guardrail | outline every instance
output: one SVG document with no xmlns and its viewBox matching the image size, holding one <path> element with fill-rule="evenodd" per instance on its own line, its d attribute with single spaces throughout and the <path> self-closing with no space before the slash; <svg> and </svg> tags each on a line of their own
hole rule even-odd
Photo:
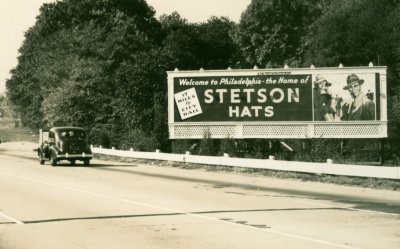
<svg viewBox="0 0 400 249">
<path fill-rule="evenodd" d="M 191 163 L 212 165 L 263 169 L 318 174 L 341 175 L 345 176 L 366 177 L 392 179 L 400 179 L 400 167 L 375 166 L 340 164 L 333 163 L 329 158 L 326 163 L 300 162 L 276 160 L 272 157 L 266 159 L 233 158 L 226 154 L 220 157 L 192 155 L 188 152 L 185 154 L 179 154 L 163 153 L 158 150 L 155 152 L 142 152 L 130 150 L 129 151 L 123 150 L 109 149 L 94 147 L 92 145 L 92 152 L 95 154 L 99 154 L 123 157 L 143 159 L 160 160 L 182 162 Z"/>
</svg>

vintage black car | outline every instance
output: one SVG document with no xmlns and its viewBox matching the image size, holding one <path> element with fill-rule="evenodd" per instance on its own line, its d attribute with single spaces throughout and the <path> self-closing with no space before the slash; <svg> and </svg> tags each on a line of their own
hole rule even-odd
<svg viewBox="0 0 400 249">
<path fill-rule="evenodd" d="M 40 164 L 44 164 L 46 160 L 49 160 L 52 166 L 56 166 L 59 161 L 63 160 L 67 160 L 72 164 L 70 165 L 75 165 L 77 159 L 78 160 L 83 161 L 83 165 L 89 165 L 92 158 L 92 154 L 91 149 L 87 142 L 86 134 L 84 129 L 79 127 L 54 127 L 48 130 L 40 130 L 39 139 L 38 155 Z"/>
</svg>

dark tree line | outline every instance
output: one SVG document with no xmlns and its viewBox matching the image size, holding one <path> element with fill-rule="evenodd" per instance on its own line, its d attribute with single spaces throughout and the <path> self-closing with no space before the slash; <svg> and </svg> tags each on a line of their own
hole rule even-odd
<svg viewBox="0 0 400 249">
<path fill-rule="evenodd" d="M 397 138 L 400 116 L 399 58 L 400 30 L 400 3 L 396 0 L 341 0 L 337 1 L 317 0 L 294 1 L 286 0 L 253 0 L 243 13 L 238 24 L 224 17 L 213 17 L 202 23 L 191 23 L 176 13 L 155 18 L 155 10 L 143 0 L 64 0 L 42 5 L 35 24 L 25 33 L 25 40 L 19 51 L 18 65 L 12 71 L 12 76 L 7 82 L 7 97 L 24 125 L 34 128 L 50 126 L 59 123 L 82 126 L 89 130 L 93 143 L 123 147 L 133 147 L 144 150 L 158 148 L 168 151 L 166 71 L 176 69 L 212 69 L 264 67 L 282 67 L 285 63 L 292 67 L 327 66 L 336 66 L 342 63 L 346 66 L 365 66 L 371 61 L 376 65 L 388 65 L 389 106 L 391 138 Z"/>
</svg>

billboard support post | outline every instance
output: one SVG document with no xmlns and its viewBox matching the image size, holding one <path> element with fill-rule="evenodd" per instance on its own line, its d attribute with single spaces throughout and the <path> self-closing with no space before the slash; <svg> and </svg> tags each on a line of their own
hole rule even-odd
<svg viewBox="0 0 400 249">
<path fill-rule="evenodd" d="M 384 165 L 385 157 L 385 143 L 386 139 L 382 138 L 380 140 L 380 164 L 383 165 Z"/>
</svg>

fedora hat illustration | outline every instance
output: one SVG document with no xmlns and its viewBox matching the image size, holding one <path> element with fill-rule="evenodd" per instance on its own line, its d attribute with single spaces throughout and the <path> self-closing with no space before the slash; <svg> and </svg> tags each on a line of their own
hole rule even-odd
<svg viewBox="0 0 400 249">
<path fill-rule="evenodd" d="M 315 76 L 317 77 L 316 78 L 314 84 L 318 84 L 324 82 L 324 81 L 326 82 L 325 86 L 329 86 L 333 85 L 331 83 L 327 81 L 325 77 L 319 74 Z"/>
<path fill-rule="evenodd" d="M 347 78 L 347 85 L 342 89 L 347 90 L 348 90 L 350 86 L 351 86 L 357 83 L 361 85 L 362 84 L 364 83 L 364 80 L 359 78 L 358 76 L 354 74 L 350 74 Z"/>
</svg>

